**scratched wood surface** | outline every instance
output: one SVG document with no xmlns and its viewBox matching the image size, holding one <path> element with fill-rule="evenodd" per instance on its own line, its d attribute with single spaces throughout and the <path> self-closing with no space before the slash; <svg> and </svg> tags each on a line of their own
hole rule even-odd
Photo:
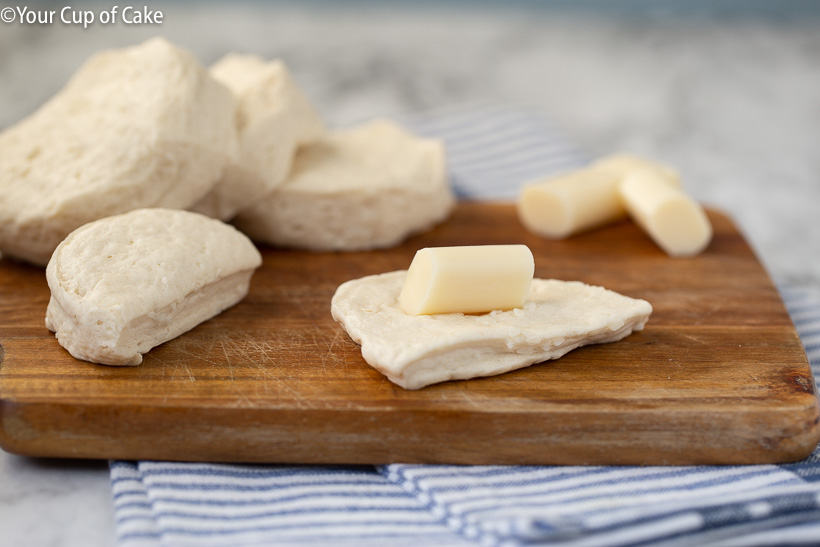
<svg viewBox="0 0 820 547">
<path fill-rule="evenodd" d="M 254 462 L 327 463 L 438 462 L 476 464 L 641 464 L 752 463 L 796 460 L 807 456 L 820 437 L 814 381 L 800 342 L 773 284 L 729 218 L 710 211 L 716 234 L 707 252 L 693 259 L 670 259 L 629 221 L 560 242 L 541 239 L 522 230 L 511 204 L 461 203 L 450 221 L 389 251 L 328 255 L 263 248 L 264 264 L 254 277 L 250 295 L 237 306 L 147 354 L 141 367 L 115 368 L 74 360 L 42 324 L 49 294 L 42 270 L 0 259 L 0 445 L 8 451 L 32 456 Z M 492 378 L 446 383 L 411 392 L 393 385 L 363 361 L 359 349 L 331 318 L 328 305 L 337 285 L 348 279 L 407 267 L 416 249 L 427 246 L 524 242 L 534 251 L 537 277 L 581 280 L 651 301 L 655 310 L 645 330 L 617 343 L 581 348 L 557 360 Z"/>
</svg>

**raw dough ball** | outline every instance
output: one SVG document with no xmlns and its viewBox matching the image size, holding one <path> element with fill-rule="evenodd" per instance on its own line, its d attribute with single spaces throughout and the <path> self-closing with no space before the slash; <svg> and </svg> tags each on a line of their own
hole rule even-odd
<svg viewBox="0 0 820 547">
<path fill-rule="evenodd" d="M 440 141 L 415 137 L 388 120 L 378 120 L 351 129 L 330 134 L 321 141 L 304 147 L 297 153 L 292 173 L 282 185 L 253 207 L 240 213 L 235 221 L 238 227 L 254 239 L 271 244 L 322 251 L 335 250 L 350 251 L 389 247 L 398 244 L 410 234 L 428 229 L 448 216 L 454 204 L 454 197 L 448 183 L 443 145 Z"/>
<path fill-rule="evenodd" d="M 338 288 L 332 300 L 331 311 L 335 320 L 340 322 L 353 340 L 361 345 L 364 359 L 394 383 L 407 389 L 418 389 L 428 385 L 449 380 L 495 375 L 559 357 L 580 346 L 617 341 L 643 328 L 652 310 L 651 305 L 644 300 L 630 298 L 606 289 L 577 282 L 533 279 L 528 298 L 523 308 L 480 315 L 448 314 L 413 316 L 401 312 L 397 300 L 406 279 L 406 271 L 397 271 L 346 282 Z"/>
<path fill-rule="evenodd" d="M 219 184 L 191 209 L 224 220 L 229 220 L 240 210 L 249 206 L 281 184 L 289 173 L 297 148 L 320 138 L 324 133 L 324 124 L 312 106 L 293 80 L 286 66 L 279 60 L 267 62 L 258 57 L 250 55 L 229 54 L 210 68 L 211 75 L 230 89 L 238 100 L 237 125 L 240 142 L 240 159 L 228 165 Z"/>
<path fill-rule="evenodd" d="M 196 213 L 164 209 L 142 209 L 92 222 L 72 232 L 57 248 L 46 269 L 46 276 L 51 292 L 46 318 L 46 327 L 55 332 L 60 344 L 76 358 L 111 365 L 139 365 L 143 354 L 153 347 L 178 336 L 240 301 L 247 294 L 252 273 L 261 263 L 261 256 L 249 239 L 231 226 Z"/>
<path fill-rule="evenodd" d="M 238 145 L 234 123 L 236 105 L 230 91 L 210 77 L 194 56 L 157 37 L 135 47 L 101 52 L 87 61 L 60 92 L 33 114 L 0 135 L 0 250 L 9 255 L 45 266 L 55 248 L 73 230 L 89 221 L 142 207 L 188 208 L 202 198 L 220 179 L 224 167 L 238 156 Z"/>
</svg>

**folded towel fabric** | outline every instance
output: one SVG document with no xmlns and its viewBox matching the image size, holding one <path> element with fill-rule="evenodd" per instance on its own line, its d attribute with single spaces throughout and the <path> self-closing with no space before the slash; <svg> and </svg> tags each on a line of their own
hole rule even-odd
<svg viewBox="0 0 820 547">
<path fill-rule="evenodd" d="M 395 464 L 383 466 L 276 466 L 114 461 L 110 464 L 118 538 L 122 546 L 187 545 L 267 545 L 436 546 L 549 544 L 578 546 L 613 545 L 697 545 L 740 546 L 820 543 L 820 450 L 805 461 L 782 465 L 657 467 L 457 466 Z M 519 185 L 529 179 L 578 167 L 588 159 L 534 111 L 504 106 L 483 106 L 417 116 L 404 120 L 415 132 L 446 139 L 452 180 L 462 199 L 508 199 L 517 195 Z M 782 294 L 806 349 L 816 376 L 820 371 L 820 293 L 781 286 Z"/>
</svg>

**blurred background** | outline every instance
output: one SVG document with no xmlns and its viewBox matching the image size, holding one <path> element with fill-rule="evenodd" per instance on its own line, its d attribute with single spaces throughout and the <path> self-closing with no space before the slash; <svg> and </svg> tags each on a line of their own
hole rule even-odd
<svg viewBox="0 0 820 547">
<path fill-rule="evenodd" d="M 820 15 L 820 2 L 800 1 L 586 1 L 441 2 L 365 1 L 343 2 L 194 2 L 155 0 L 129 5 L 163 11 L 162 24 L 77 25 L 0 23 L 0 128 L 17 122 L 57 91 L 88 56 L 100 49 L 130 45 L 159 34 L 189 49 L 206 65 L 231 50 L 284 59 L 303 88 L 331 125 L 345 124 L 379 115 L 399 115 L 482 103 L 524 105 L 539 109 L 591 156 L 629 150 L 669 163 L 682 173 L 685 187 L 700 201 L 731 213 L 778 281 L 820 288 Z M 32 10 L 60 9 L 66 5 L 96 11 L 130 3 L 3 2 L 0 7 L 26 5 Z"/>
</svg>

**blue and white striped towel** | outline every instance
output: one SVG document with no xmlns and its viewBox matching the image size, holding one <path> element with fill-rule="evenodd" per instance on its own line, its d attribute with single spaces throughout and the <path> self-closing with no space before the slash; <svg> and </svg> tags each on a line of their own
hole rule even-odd
<svg viewBox="0 0 820 547">
<path fill-rule="evenodd" d="M 734 546 L 798 544 L 820 544 L 820 451 L 816 451 L 807 461 L 784 465 L 669 467 L 562 467 L 398 465 L 377 466 L 275 466 L 141 462 L 112 462 L 111 469 L 118 539 L 123 546 L 152 545 L 261 545 L 440 546 L 545 544 L 575 546 L 618 545 L 697 545 Z M 505 107 L 485 107 L 431 115 L 407 121 L 417 132 L 446 139 L 453 179 L 462 198 L 507 198 L 515 195 L 519 183 L 546 173 L 562 171 L 583 164 L 587 158 L 532 111 Z M 820 296 L 808 291 L 784 288 L 783 294 L 816 374 L 820 373 Z"/>
</svg>

